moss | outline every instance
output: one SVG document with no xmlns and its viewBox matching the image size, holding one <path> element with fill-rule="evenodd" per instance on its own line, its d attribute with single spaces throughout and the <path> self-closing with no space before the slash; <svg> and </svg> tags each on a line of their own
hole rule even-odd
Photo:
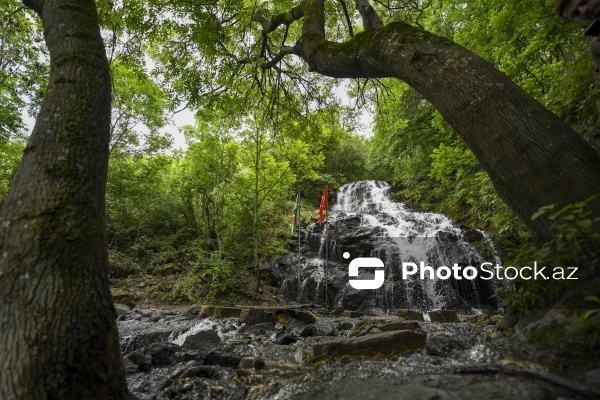
<svg viewBox="0 0 600 400">
<path fill-rule="evenodd" d="M 135 307 L 135 302 L 132 295 L 126 292 L 114 289 L 111 290 L 111 295 L 114 302 L 115 303 L 119 304 L 123 304 L 131 308 Z"/>
</svg>

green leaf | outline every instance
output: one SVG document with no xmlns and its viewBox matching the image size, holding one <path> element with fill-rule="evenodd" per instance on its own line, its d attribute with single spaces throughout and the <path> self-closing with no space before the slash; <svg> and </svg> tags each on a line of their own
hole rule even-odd
<svg viewBox="0 0 600 400">
<path fill-rule="evenodd" d="M 589 295 L 585 297 L 584 300 L 597 303 L 600 303 L 600 298 L 594 295 Z"/>
<path fill-rule="evenodd" d="M 535 220 L 544 214 L 548 211 L 554 209 L 554 204 L 550 205 L 544 206 L 540 208 L 532 215 L 531 220 L 533 221 Z"/>
</svg>

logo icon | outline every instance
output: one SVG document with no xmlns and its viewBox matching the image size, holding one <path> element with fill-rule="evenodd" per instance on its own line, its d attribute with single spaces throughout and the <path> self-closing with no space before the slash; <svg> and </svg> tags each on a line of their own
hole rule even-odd
<svg viewBox="0 0 600 400">
<path fill-rule="evenodd" d="M 360 257 L 352 260 L 349 265 L 349 277 L 358 277 L 359 273 L 359 268 L 383 268 L 384 264 L 381 259 L 372 257 L 366 257 L 364 258 Z M 384 284 L 384 270 L 380 269 L 374 270 L 374 279 L 350 279 L 349 282 L 352 287 L 359 290 L 368 289 L 378 289 Z M 350 254 L 347 252 L 342 255 L 346 259 L 350 258 Z"/>
</svg>

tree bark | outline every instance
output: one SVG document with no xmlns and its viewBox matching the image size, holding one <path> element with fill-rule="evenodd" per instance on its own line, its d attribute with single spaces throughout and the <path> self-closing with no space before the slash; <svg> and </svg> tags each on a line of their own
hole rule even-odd
<svg viewBox="0 0 600 400">
<path fill-rule="evenodd" d="M 94 1 L 41 0 L 26 2 L 41 17 L 51 62 L 49 84 L 32 134 L 10 192 L 0 211 L 0 399 L 121 399 L 127 395 L 116 323 L 116 314 L 109 291 L 104 216 L 110 123 L 111 85 L 109 69 L 100 33 Z"/>
<path fill-rule="evenodd" d="M 253 254 L 255 270 L 255 281 L 253 289 L 255 293 L 259 293 L 261 280 L 259 249 L 258 226 L 259 198 L 259 179 L 262 150 L 262 135 L 260 135 L 256 127 L 256 139 L 254 159 L 254 171 L 253 216 L 253 223 L 252 227 L 253 237 Z"/>
<path fill-rule="evenodd" d="M 600 157 L 574 130 L 535 100 L 489 63 L 456 43 L 401 22 L 394 22 L 379 28 L 367 29 L 342 44 L 325 40 L 323 0 L 306 0 L 303 4 L 304 19 L 302 36 L 294 47 L 295 53 L 306 61 L 310 71 L 337 78 L 397 78 L 407 83 L 430 101 L 474 153 L 482 167 L 489 175 L 499 195 L 515 212 L 537 237 L 551 237 L 553 233 L 550 220 L 545 216 L 532 221 L 531 217 L 540 207 L 552 204 L 560 206 L 585 199 L 600 193 Z M 595 216 L 600 216 L 600 198 L 589 204 Z M 268 27 L 275 30 L 273 22 Z"/>
</svg>

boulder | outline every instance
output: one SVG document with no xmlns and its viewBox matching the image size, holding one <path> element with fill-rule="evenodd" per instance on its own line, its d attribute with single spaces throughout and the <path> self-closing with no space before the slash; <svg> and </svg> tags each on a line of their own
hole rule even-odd
<svg viewBox="0 0 600 400">
<path fill-rule="evenodd" d="M 429 312 L 429 316 L 431 321 L 432 322 L 451 323 L 460 322 L 457 313 L 453 310 L 443 310 L 434 310 Z"/>
<path fill-rule="evenodd" d="M 395 317 L 382 316 L 384 317 L 368 317 L 359 321 L 349 333 L 349 336 L 363 336 L 370 333 L 377 333 L 372 330 L 376 330 L 380 332 L 386 332 L 402 330 L 410 330 L 414 331 L 420 328 L 418 322 L 414 321 L 408 321 Z"/>
<path fill-rule="evenodd" d="M 364 316 L 364 314 L 360 312 L 355 311 L 345 310 L 344 312 L 343 310 L 342 316 L 348 318 L 358 318 Z"/>
<path fill-rule="evenodd" d="M 124 318 L 119 318 L 122 317 L 126 318 L 131 313 L 130 309 L 132 309 L 128 306 L 123 304 L 114 303 L 116 304 L 114 304 L 117 315 L 118 318 L 122 320 Z"/>
<path fill-rule="evenodd" d="M 207 314 L 210 318 L 211 317 L 215 315 L 215 306 L 207 306 L 203 305 L 201 306 L 200 307 L 200 312 Z"/>
<path fill-rule="evenodd" d="M 424 320 L 423 313 L 419 311 L 410 310 L 406 309 L 397 309 L 395 315 L 398 317 L 407 320 L 425 321 Z"/>
<path fill-rule="evenodd" d="M 114 303 L 118 304 L 122 304 L 127 306 L 131 309 L 135 307 L 136 304 L 132 294 L 129 293 L 121 290 L 115 289 L 111 289 L 111 295 Z"/>
<path fill-rule="evenodd" d="M 297 341 L 297 337 L 295 335 L 291 334 L 285 334 L 277 339 L 275 343 L 281 345 L 289 345 L 294 343 Z"/>
<path fill-rule="evenodd" d="M 276 324 L 276 318 L 274 314 L 269 312 L 254 308 L 249 308 L 241 311 L 239 318 L 241 323 L 242 322 L 248 326 L 252 326 L 264 323 L 269 323 Z"/>
<path fill-rule="evenodd" d="M 218 334 L 215 330 L 208 330 L 204 331 L 200 331 L 196 333 L 188 335 L 183 342 L 182 347 L 187 349 L 203 351 L 210 351 L 216 348 L 221 344 L 221 340 Z"/>
<path fill-rule="evenodd" d="M 317 358 L 329 356 L 331 357 L 346 356 L 373 356 L 379 354 L 389 354 L 397 355 L 418 350 L 424 347 L 426 343 L 426 334 L 405 330 L 401 331 L 388 332 L 360 337 L 337 339 L 330 340 L 318 343 L 313 347 L 313 356 Z"/>
<path fill-rule="evenodd" d="M 449 337 L 444 335 L 438 336 L 430 336 L 427 341 L 425 348 L 427 354 L 436 356 L 449 357 L 456 350 L 464 349 L 464 346 L 460 342 Z"/>
<path fill-rule="evenodd" d="M 231 307 L 225 307 L 217 306 L 214 310 L 214 316 L 218 318 L 239 318 L 242 311 L 242 309 L 241 308 Z"/>
</svg>

